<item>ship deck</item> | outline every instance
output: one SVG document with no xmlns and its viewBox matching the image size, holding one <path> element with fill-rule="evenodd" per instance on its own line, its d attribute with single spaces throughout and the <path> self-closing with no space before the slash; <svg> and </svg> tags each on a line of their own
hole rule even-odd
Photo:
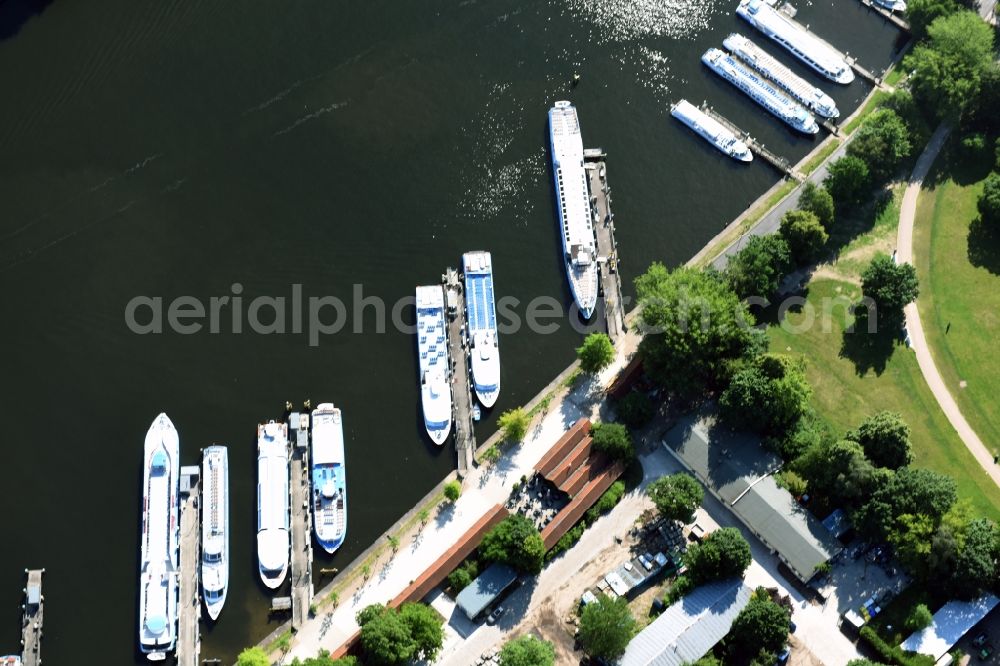
<svg viewBox="0 0 1000 666">
<path fill-rule="evenodd" d="M 817 93 L 826 96 L 821 89 L 811 84 L 796 74 L 786 66 L 750 40 L 739 34 L 739 44 L 741 48 L 750 58 L 755 59 L 755 63 L 730 47 L 734 55 L 744 61 L 748 66 L 761 69 L 763 73 L 789 92 L 800 101 L 804 103 L 810 103 L 817 98 Z"/>
</svg>

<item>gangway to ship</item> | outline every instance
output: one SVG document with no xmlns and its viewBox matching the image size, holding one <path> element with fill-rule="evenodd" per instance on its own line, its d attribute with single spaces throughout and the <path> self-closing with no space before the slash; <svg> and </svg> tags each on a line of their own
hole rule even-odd
<svg viewBox="0 0 1000 666">
<path fill-rule="evenodd" d="M 611 199 L 606 170 L 606 154 L 600 149 L 588 149 L 584 151 L 585 168 L 588 178 L 591 201 L 591 212 L 595 231 L 601 289 L 604 297 L 604 314 L 608 336 L 614 344 L 626 332 L 625 312 L 622 294 L 618 252 L 614 232 L 614 216 L 610 209 Z"/>
<path fill-rule="evenodd" d="M 795 170 L 793 166 L 787 159 L 776 154 L 771 151 L 716 111 L 704 101 L 701 107 L 702 111 L 744 140 L 752 151 L 784 174 L 799 182 L 804 181 L 805 176 Z"/>
</svg>

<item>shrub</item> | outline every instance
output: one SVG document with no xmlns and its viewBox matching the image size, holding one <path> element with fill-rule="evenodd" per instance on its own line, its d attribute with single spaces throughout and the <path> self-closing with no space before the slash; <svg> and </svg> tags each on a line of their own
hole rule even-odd
<svg viewBox="0 0 1000 666">
<path fill-rule="evenodd" d="M 989 175 L 985 181 L 983 191 L 977 203 L 978 210 L 983 221 L 988 224 L 997 225 L 1000 223 L 1000 173 L 994 172 Z"/>
<path fill-rule="evenodd" d="M 447 580 L 448 584 L 455 592 L 459 592 L 470 584 L 479 574 L 478 564 L 476 560 L 472 559 L 467 559 L 460 564 L 457 568 L 448 575 Z"/>
<path fill-rule="evenodd" d="M 930 625 L 933 620 L 933 615 L 925 604 L 920 603 L 916 605 L 907 616 L 905 620 L 905 627 L 912 632 L 920 631 Z"/>
<path fill-rule="evenodd" d="M 629 427 L 636 428 L 646 424 L 653 417 L 654 409 L 652 401 L 646 393 L 639 391 L 632 391 L 617 402 L 617 410 L 619 419 Z"/>
<path fill-rule="evenodd" d="M 498 420 L 498 424 L 503 435 L 504 441 L 517 442 L 522 441 L 527 433 L 528 427 L 530 423 L 530 417 L 521 406 L 502 413 Z"/>
<path fill-rule="evenodd" d="M 541 569 L 545 552 L 544 544 L 534 523 L 519 514 L 512 514 L 491 529 L 484 537 L 479 547 L 480 557 L 485 560 L 503 562 L 522 572 L 538 573 Z"/>
<path fill-rule="evenodd" d="M 456 501 L 460 497 L 462 488 L 460 483 L 457 481 L 450 481 L 444 486 L 443 493 L 446 499 L 452 502 Z"/>
<path fill-rule="evenodd" d="M 608 335 L 604 333 L 596 332 L 588 335 L 581 346 L 576 351 L 580 364 L 581 369 L 586 373 L 595 374 L 610 365 L 614 359 L 615 353 L 612 343 Z"/>
<path fill-rule="evenodd" d="M 634 458 L 635 454 L 632 438 L 628 431 L 623 425 L 618 423 L 599 422 L 592 425 L 590 434 L 593 439 L 593 449 L 602 452 L 612 459 L 628 462 Z"/>
</svg>

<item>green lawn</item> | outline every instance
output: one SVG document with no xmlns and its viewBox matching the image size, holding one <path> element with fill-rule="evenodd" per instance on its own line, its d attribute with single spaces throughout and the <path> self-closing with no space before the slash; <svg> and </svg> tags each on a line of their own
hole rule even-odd
<svg viewBox="0 0 1000 666">
<path fill-rule="evenodd" d="M 922 289 L 918 304 L 924 329 L 938 368 L 965 417 L 989 449 L 1000 449 L 1000 400 L 996 394 L 1000 384 L 1000 357 L 997 353 L 997 340 L 1000 335 L 1000 243 L 987 241 L 973 230 L 970 241 L 970 228 L 978 216 L 976 204 L 988 166 L 983 164 L 960 167 L 957 160 L 946 155 L 937 169 L 935 183 L 921 194 L 916 218 L 914 254 Z M 970 248 L 985 255 L 970 261 Z"/>
<path fill-rule="evenodd" d="M 819 415 L 836 430 L 843 432 L 856 427 L 868 414 L 884 409 L 900 412 L 911 428 L 916 464 L 947 474 L 957 481 L 961 495 L 968 498 L 983 515 L 1000 520 L 1000 491 L 965 448 L 926 386 L 913 353 L 893 340 L 883 339 L 881 345 L 858 346 L 843 334 L 849 316 L 845 304 L 860 299 L 859 273 L 877 250 L 890 251 L 895 245 L 899 195 L 898 190 L 890 201 L 868 214 L 869 220 L 844 221 L 837 260 L 820 266 L 808 286 L 806 306 L 789 310 L 781 324 L 771 324 L 768 329 L 771 350 L 805 358 L 807 376 L 814 390 L 813 405 Z M 804 326 L 812 310 L 814 321 L 811 326 Z"/>
</svg>

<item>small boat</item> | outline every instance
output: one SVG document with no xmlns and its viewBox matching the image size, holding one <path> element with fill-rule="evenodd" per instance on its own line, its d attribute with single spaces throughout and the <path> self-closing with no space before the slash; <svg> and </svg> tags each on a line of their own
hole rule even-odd
<svg viewBox="0 0 1000 666">
<path fill-rule="evenodd" d="M 476 395 L 482 406 L 489 408 L 495 404 L 500 389 L 500 367 L 492 265 L 490 252 L 477 251 L 463 254 L 467 323 L 466 327 L 471 363 L 471 374 Z"/>
<path fill-rule="evenodd" d="M 439 446 L 443 444 L 450 433 L 452 422 L 452 393 L 445 321 L 445 304 L 443 288 L 439 285 L 416 287 L 417 332 L 422 411 L 426 430 L 431 439 Z"/>
<path fill-rule="evenodd" d="M 738 139 L 736 135 L 713 118 L 683 98 L 671 107 L 671 115 L 679 120 L 726 155 L 743 162 L 752 162 L 753 156 L 746 143 Z"/>
<path fill-rule="evenodd" d="M 176 646 L 179 590 L 179 439 L 176 429 L 166 414 L 162 413 L 154 421 L 146 435 L 144 444 L 142 534 L 140 565 L 140 598 L 139 643 L 140 651 L 151 661 L 163 661 Z"/>
<path fill-rule="evenodd" d="M 907 3 L 903 0 L 874 0 L 874 3 L 891 11 L 903 13 L 907 10 Z"/>
<path fill-rule="evenodd" d="M 289 481 L 288 426 L 284 423 L 277 423 L 273 420 L 258 426 L 258 494 L 257 517 L 257 551 L 260 577 L 266 587 L 274 590 L 283 583 L 288 572 L 290 547 L 290 506 Z"/>
<path fill-rule="evenodd" d="M 201 500 L 202 522 L 202 544 L 201 577 L 202 594 L 207 614 L 213 621 L 217 619 L 225 603 L 228 589 L 229 566 L 229 485 L 227 447 L 215 445 L 203 450 L 202 473 L 203 495 Z"/>
<path fill-rule="evenodd" d="M 316 540 L 326 552 L 332 554 L 342 545 L 346 534 L 347 524 L 346 501 L 346 475 L 343 427 L 341 411 L 330 403 L 322 403 L 312 413 L 312 435 L 311 468 L 313 521 Z"/>
</svg>

